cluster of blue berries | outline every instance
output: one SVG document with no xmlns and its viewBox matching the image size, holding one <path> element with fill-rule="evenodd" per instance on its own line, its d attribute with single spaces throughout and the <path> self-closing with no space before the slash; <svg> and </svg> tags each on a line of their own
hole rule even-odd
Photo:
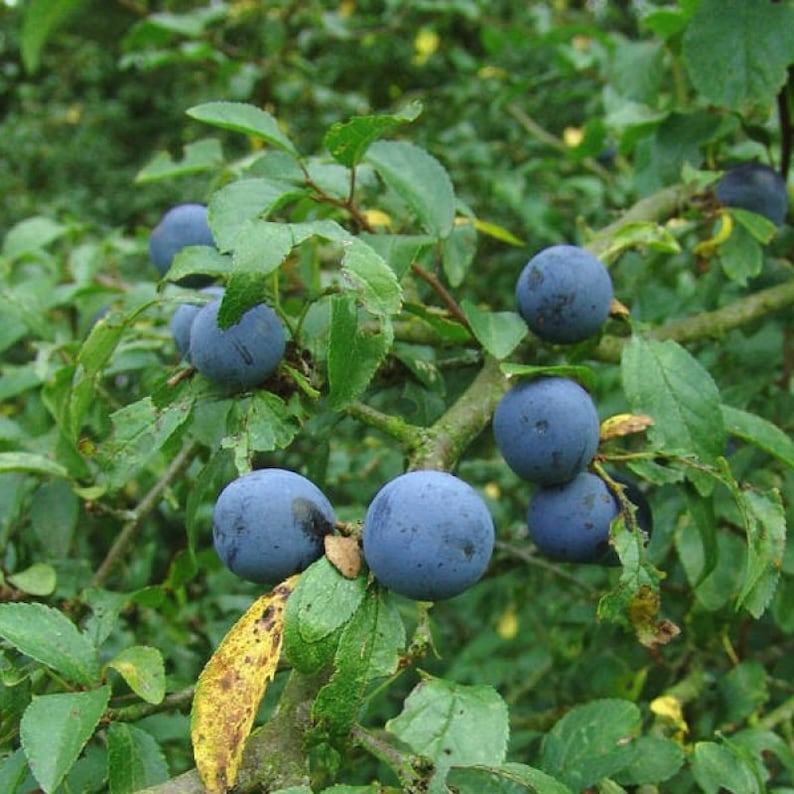
<svg viewBox="0 0 794 794">
<path fill-rule="evenodd" d="M 450 473 L 428 470 L 407 472 L 388 482 L 374 497 L 366 512 L 362 533 L 362 554 L 373 576 L 391 591 L 415 600 L 436 601 L 460 594 L 482 577 L 490 560 L 494 543 L 494 525 L 485 503 L 470 485 Z M 324 553 L 324 537 L 335 530 L 335 513 L 328 499 L 310 480 L 292 471 L 271 468 L 252 471 L 229 483 L 220 493 L 213 511 L 213 535 L 216 551 L 226 566 L 240 577 L 253 582 L 274 584 L 304 569 Z"/>
<path fill-rule="evenodd" d="M 588 471 L 599 446 L 600 424 L 596 406 L 586 389 L 566 377 L 546 376 L 517 384 L 502 397 L 493 416 L 493 436 L 506 463 L 518 476 L 537 485 L 528 508 L 528 526 L 532 540 L 543 555 L 555 561 L 610 564 L 618 560 L 610 544 L 610 525 L 621 511 L 620 501 L 602 478 Z M 558 344 L 582 342 L 599 332 L 609 314 L 614 295 L 609 273 L 598 258 L 579 246 L 554 245 L 533 256 L 522 271 L 515 290 L 519 311 L 530 329 L 543 340 Z M 624 487 L 624 495 L 638 507 L 637 518 L 650 532 L 650 510 L 642 493 L 632 482 Z"/>
<path fill-rule="evenodd" d="M 266 304 L 258 304 L 246 311 L 236 323 L 226 328 L 219 328 L 218 317 L 225 290 L 219 286 L 206 286 L 206 280 L 200 277 L 189 277 L 179 282 L 182 287 L 204 287 L 198 291 L 196 303 L 189 302 L 179 305 L 172 318 L 171 331 L 179 354 L 207 379 L 230 391 L 240 391 L 258 386 L 274 373 L 285 353 L 286 339 L 284 328 L 276 313 Z M 214 246 L 214 240 L 208 222 L 206 205 L 190 203 L 177 205 L 168 210 L 150 234 L 148 255 L 162 277 L 168 273 L 175 255 L 185 247 L 195 245 Z"/>
</svg>

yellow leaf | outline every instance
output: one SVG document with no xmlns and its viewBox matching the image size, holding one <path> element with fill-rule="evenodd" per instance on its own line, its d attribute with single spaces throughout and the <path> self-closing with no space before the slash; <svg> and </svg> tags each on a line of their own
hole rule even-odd
<svg viewBox="0 0 794 794">
<path fill-rule="evenodd" d="M 563 139 L 565 144 L 570 148 L 575 148 L 581 144 L 584 138 L 584 132 L 583 128 L 577 127 L 566 127 L 563 133 Z"/>
<path fill-rule="evenodd" d="M 726 212 L 720 213 L 721 225 L 713 237 L 702 241 L 696 244 L 693 249 L 695 254 L 704 258 L 709 258 L 715 254 L 719 246 L 729 238 L 733 229 L 733 220 L 731 215 Z"/>
<path fill-rule="evenodd" d="M 440 43 L 440 37 L 436 32 L 427 28 L 421 28 L 416 35 L 414 42 L 415 55 L 412 62 L 417 65 L 422 65 L 438 50 Z"/>
<path fill-rule="evenodd" d="M 604 420 L 601 425 L 600 432 L 600 439 L 603 441 L 611 438 L 624 436 L 637 433 L 642 432 L 654 424 L 653 418 L 647 415 L 638 415 L 627 413 L 612 416 Z"/>
<path fill-rule="evenodd" d="M 481 233 L 517 247 L 522 247 L 527 244 L 511 232 L 503 227 L 491 222 L 462 216 L 455 217 L 455 226 L 473 224 L 476 230 Z"/>
<path fill-rule="evenodd" d="M 392 228 L 392 218 L 386 213 L 377 209 L 369 209 L 364 211 L 364 216 L 369 224 L 374 227 L 379 227 Z"/>
<path fill-rule="evenodd" d="M 505 610 L 499 619 L 496 630 L 499 637 L 505 640 L 513 639 L 517 636 L 519 628 L 519 620 L 514 605 L 510 604 Z"/>
<path fill-rule="evenodd" d="M 676 697 L 672 695 L 663 695 L 654 699 L 650 704 L 650 708 L 653 713 L 663 718 L 672 724 L 682 735 L 688 734 L 689 728 L 683 714 L 682 702 Z"/>
<path fill-rule="evenodd" d="M 284 607 L 300 576 L 295 574 L 269 592 L 257 599 L 226 635 L 200 675 L 197 683 L 191 714 L 191 737 L 196 765 L 203 783 L 209 794 L 225 794 L 235 783 L 244 747 L 267 685 L 275 675 L 282 644 Z"/>
</svg>

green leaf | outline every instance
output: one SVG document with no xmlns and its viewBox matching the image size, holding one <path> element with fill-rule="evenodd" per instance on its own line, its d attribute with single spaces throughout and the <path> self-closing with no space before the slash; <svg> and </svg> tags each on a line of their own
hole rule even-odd
<svg viewBox="0 0 794 794">
<path fill-rule="evenodd" d="M 301 429 L 299 419 L 289 405 L 276 395 L 266 391 L 256 391 L 250 396 L 235 401 L 228 423 L 228 434 L 223 437 L 220 443 L 221 449 L 233 449 L 236 468 L 241 473 L 250 470 L 250 462 L 255 452 L 269 452 L 287 447 Z"/>
<path fill-rule="evenodd" d="M 735 226 L 730 235 L 718 248 L 720 265 L 725 274 L 732 280 L 743 286 L 747 284 L 748 280 L 759 275 L 763 266 L 763 251 L 760 243 L 742 226 Z"/>
<path fill-rule="evenodd" d="M 402 290 L 394 272 L 382 257 L 365 242 L 355 238 L 344 244 L 344 254 L 341 265 L 343 274 L 354 289 L 363 306 L 374 315 L 391 315 L 399 312 L 402 304 Z"/>
<path fill-rule="evenodd" d="M 29 472 L 48 476 L 68 478 L 68 472 L 62 465 L 43 456 L 34 453 L 18 452 L 0 452 L 0 473 L 19 471 Z"/>
<path fill-rule="evenodd" d="M 405 701 L 402 712 L 386 723 L 386 728 L 415 752 L 434 762 L 438 776 L 442 778 L 450 767 L 457 764 L 475 764 L 498 765 L 505 759 L 509 734 L 509 722 L 507 705 L 495 689 L 487 685 L 463 685 L 432 677 L 427 677 L 413 689 Z"/>
<path fill-rule="evenodd" d="M 722 721 L 726 724 L 737 724 L 747 719 L 768 700 L 770 696 L 767 684 L 767 673 L 763 665 L 758 660 L 750 659 L 741 662 L 719 678 L 717 684 L 720 693 L 723 706 L 722 711 Z"/>
<path fill-rule="evenodd" d="M 83 4 L 85 0 L 31 0 L 25 8 L 20 35 L 20 48 L 25 69 L 30 74 L 35 73 L 39 67 L 43 48 L 48 38 L 60 27 L 66 22 L 73 12 Z"/>
<path fill-rule="evenodd" d="M 304 571 L 285 608 L 284 652 L 294 667 L 303 673 L 312 674 L 330 666 L 337 650 L 342 630 L 356 612 L 364 598 L 366 581 L 363 576 L 350 581 L 341 575 L 324 556 Z"/>
<path fill-rule="evenodd" d="M 742 208 L 726 208 L 727 212 L 750 233 L 755 240 L 764 245 L 769 243 L 773 238 L 777 232 L 777 228 L 775 224 L 763 215 L 743 209 Z"/>
<path fill-rule="evenodd" d="M 422 254 L 436 243 L 430 235 L 373 234 L 363 233 L 357 238 L 364 242 L 384 259 L 395 274 L 399 280 L 408 272 L 413 262 L 417 261 Z"/>
<path fill-rule="evenodd" d="M 138 315 L 156 302 L 150 301 L 139 306 L 126 314 L 112 312 L 106 315 L 95 324 L 77 356 L 78 367 L 74 376 L 72 389 L 65 418 L 64 431 L 73 442 L 77 442 L 85 415 L 96 399 L 97 385 L 101 373 L 113 354 L 129 324 L 133 322 Z"/>
<path fill-rule="evenodd" d="M 83 591 L 82 596 L 86 604 L 91 610 L 91 614 L 85 622 L 84 634 L 98 647 L 106 640 L 117 626 L 119 615 L 130 601 L 131 597 L 127 594 L 92 588 L 88 588 Z"/>
<path fill-rule="evenodd" d="M 67 227 L 45 216 L 37 216 L 20 221 L 16 224 L 6 233 L 3 243 L 2 251 L 3 257 L 13 261 L 23 256 L 43 249 L 67 232 Z"/>
<path fill-rule="evenodd" d="M 488 353 L 498 359 L 502 359 L 512 353 L 528 334 L 527 324 L 516 312 L 496 312 L 486 308 L 481 308 L 465 298 L 461 303 L 461 307 L 468 320 L 477 339 Z"/>
<path fill-rule="evenodd" d="M 517 763 L 508 763 L 497 766 L 474 765 L 451 767 L 445 781 L 459 794 L 573 794 L 570 788 L 540 770 Z"/>
<path fill-rule="evenodd" d="M 100 676 L 100 667 L 95 647 L 85 635 L 81 634 L 73 623 L 58 610 L 38 603 L 0 603 L 0 636 L 10 643 L 22 653 L 51 668 L 73 683 L 92 686 Z"/>
<path fill-rule="evenodd" d="M 161 652 L 153 647 L 136 645 L 126 648 L 119 653 L 108 663 L 108 667 L 117 671 L 124 679 L 132 691 L 148 703 L 160 704 L 165 696 L 166 685 L 164 661 Z"/>
<path fill-rule="evenodd" d="M 63 559 L 68 556 L 80 518 L 81 503 L 70 482 L 64 479 L 50 479 L 40 484 L 34 493 L 30 508 L 30 521 L 32 529 L 49 559 Z"/>
<path fill-rule="evenodd" d="M 230 183 L 212 194 L 208 206 L 209 223 L 219 250 L 223 252 L 233 251 L 237 244 L 237 239 L 241 232 L 248 227 L 250 222 L 259 219 L 263 219 L 288 200 L 301 196 L 306 191 L 292 183 L 270 178 L 243 178 Z"/>
<path fill-rule="evenodd" d="M 313 730 L 315 737 L 322 737 L 334 744 L 345 739 L 357 717 L 369 684 L 380 673 L 373 666 L 374 649 L 377 641 L 381 602 L 376 592 L 369 592 L 364 597 L 355 613 L 342 630 L 337 651 L 334 658 L 334 672 L 329 682 L 320 689 L 312 707 L 312 717 L 317 727 Z"/>
<path fill-rule="evenodd" d="M 427 231 L 438 238 L 448 237 L 453 228 L 455 213 L 455 198 L 452 183 L 446 171 L 438 161 L 424 150 L 408 142 L 377 141 L 369 147 L 365 158 L 375 169 L 386 183 L 416 214 L 420 222 Z"/>
<path fill-rule="evenodd" d="M 251 104 L 226 101 L 215 101 L 194 106 L 186 111 L 188 116 L 209 125 L 242 133 L 265 141 L 271 145 L 296 157 L 298 153 L 294 145 L 282 131 L 276 119 L 269 113 Z"/>
<path fill-rule="evenodd" d="M 541 765 L 544 770 L 556 778 L 560 779 L 577 792 L 596 783 L 602 778 L 611 776 L 628 767 L 636 757 L 635 739 L 641 727 L 641 713 L 636 705 L 628 701 L 616 699 L 602 699 L 575 706 L 553 726 L 544 737 L 541 747 Z"/>
<path fill-rule="evenodd" d="M 150 162 L 139 171 L 135 178 L 136 183 L 141 184 L 193 174 L 216 169 L 223 163 L 224 157 L 220 141 L 215 138 L 206 138 L 185 145 L 182 159 L 177 161 L 166 151 L 158 153 Z"/>
<path fill-rule="evenodd" d="M 673 254 L 680 253 L 681 248 L 677 240 L 669 230 L 658 224 L 647 221 L 638 221 L 622 225 L 617 232 L 610 232 L 608 237 L 601 237 L 597 235 L 585 246 L 606 263 L 612 262 L 621 254 L 627 250 L 646 247 L 659 252 Z"/>
<path fill-rule="evenodd" d="M 726 405 L 722 405 L 721 409 L 726 428 L 729 434 L 752 444 L 790 467 L 794 468 L 794 442 L 789 435 L 772 423 L 760 416 Z"/>
<path fill-rule="evenodd" d="M 20 724 L 20 739 L 32 772 L 45 794 L 53 794 L 77 759 L 86 743 L 90 739 L 106 709 L 110 695 L 110 687 L 104 686 L 90 691 L 62 694 L 52 694 L 35 697 L 26 710 Z"/>
<path fill-rule="evenodd" d="M 57 575 L 55 570 L 51 565 L 44 563 L 35 563 L 25 569 L 7 577 L 7 581 L 14 587 L 26 594 L 42 597 L 54 593 L 57 581 Z"/>
<path fill-rule="evenodd" d="M 414 100 L 396 114 L 368 115 L 354 117 L 346 122 L 338 122 L 332 125 L 324 136 L 323 143 L 336 161 L 347 167 L 353 167 L 359 162 L 371 144 L 388 132 L 406 123 L 413 122 L 422 113 L 422 104 Z"/>
<path fill-rule="evenodd" d="M 134 794 L 142 789 L 165 782 L 170 776 L 168 764 L 160 747 L 154 738 L 144 730 L 125 723 L 112 723 L 107 730 L 108 776 L 110 794 Z"/>
<path fill-rule="evenodd" d="M 390 349 L 393 341 L 393 328 L 386 318 L 380 318 L 379 329 L 363 328 L 359 323 L 359 317 L 355 299 L 350 295 L 337 295 L 332 298 L 328 348 L 329 405 L 333 408 L 340 408 L 356 399 L 365 391 L 378 368 Z"/>
<path fill-rule="evenodd" d="M 155 456 L 160 452 L 163 446 L 189 418 L 193 407 L 195 387 L 191 386 L 181 392 L 176 400 L 160 409 L 150 396 L 129 404 L 111 414 L 113 433 L 100 451 L 102 459 L 108 470 L 108 483 L 111 488 L 118 488 L 125 484 Z"/>
<path fill-rule="evenodd" d="M 17 794 L 18 788 L 29 775 L 29 766 L 23 750 L 20 748 L 6 757 L 0 764 L 0 791 L 9 792 L 12 794 Z"/>
<path fill-rule="evenodd" d="M 683 53 L 690 77 L 696 90 L 713 104 L 739 111 L 746 110 L 748 106 L 768 109 L 786 81 L 787 68 L 791 63 L 794 50 L 794 9 L 789 3 L 748 3 L 743 0 L 703 0 L 692 18 L 683 38 Z"/>
<path fill-rule="evenodd" d="M 778 491 L 774 490 L 765 493 L 747 490 L 741 492 L 740 497 L 747 522 L 747 565 L 743 584 L 737 599 L 737 607 L 743 606 L 753 617 L 758 618 L 763 614 L 773 597 L 780 575 L 786 543 L 786 519 L 781 497 Z"/>
<path fill-rule="evenodd" d="M 702 460 L 713 463 L 724 452 L 725 434 L 719 390 L 710 375 L 700 363 L 680 345 L 673 341 L 645 340 L 635 336 L 624 347 L 621 366 L 623 387 L 632 412 L 651 415 L 655 423 L 649 430 L 649 436 L 653 444 L 666 451 L 695 456 Z"/>
<path fill-rule="evenodd" d="M 638 786 L 658 784 L 676 775 L 684 764 L 685 756 L 682 746 L 677 742 L 661 736 L 639 736 L 635 743 L 636 754 L 634 760 L 614 776 L 615 780 L 623 786 Z"/>
<path fill-rule="evenodd" d="M 441 255 L 443 271 L 451 286 L 456 287 L 460 286 L 463 282 L 475 257 L 477 245 L 477 232 L 472 224 L 455 225 L 451 232 L 441 240 Z"/>
<path fill-rule="evenodd" d="M 206 275 L 215 278 L 227 275 L 231 271 L 232 260 L 229 255 L 220 253 L 217 249 L 211 246 L 201 245 L 195 246 L 191 245 L 183 248 L 176 253 L 164 278 L 171 282 L 178 282 L 187 277 L 195 275 Z"/>
<path fill-rule="evenodd" d="M 756 770 L 727 745 L 713 742 L 702 741 L 695 744 L 691 762 L 692 775 L 705 794 L 717 794 L 721 791 L 726 790 L 735 794 L 762 794 L 764 789 Z"/>
</svg>

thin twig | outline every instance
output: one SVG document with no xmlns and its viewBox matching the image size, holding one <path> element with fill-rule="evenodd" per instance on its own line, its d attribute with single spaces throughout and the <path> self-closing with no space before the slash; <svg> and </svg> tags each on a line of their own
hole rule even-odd
<svg viewBox="0 0 794 794">
<path fill-rule="evenodd" d="M 160 500 L 165 489 L 180 476 L 191 463 L 199 448 L 198 443 L 190 443 L 182 449 L 178 455 L 173 459 L 163 474 L 147 493 L 125 523 L 102 563 L 94 575 L 91 586 L 97 588 L 102 586 L 126 552 L 127 548 L 137 533 L 145 517 L 154 510 Z"/>
<path fill-rule="evenodd" d="M 503 541 L 496 541 L 495 546 L 498 549 L 528 564 L 545 570 L 592 595 L 596 594 L 598 591 L 580 579 L 572 575 L 558 566 L 539 557 L 533 554 L 529 551 Z"/>
<path fill-rule="evenodd" d="M 441 282 L 436 275 L 426 270 L 416 262 L 412 262 L 411 268 L 414 273 L 431 286 L 444 303 L 451 314 L 474 336 L 473 331 L 467 318 L 456 300 Z"/>
</svg>

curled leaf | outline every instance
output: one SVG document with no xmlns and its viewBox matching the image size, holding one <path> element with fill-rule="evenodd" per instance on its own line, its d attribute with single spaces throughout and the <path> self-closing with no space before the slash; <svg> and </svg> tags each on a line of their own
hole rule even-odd
<svg viewBox="0 0 794 794">
<path fill-rule="evenodd" d="M 600 437 L 602 441 L 617 437 L 643 432 L 654 424 L 653 418 L 649 415 L 625 413 L 612 416 L 602 422 L 600 430 Z"/>
</svg>

